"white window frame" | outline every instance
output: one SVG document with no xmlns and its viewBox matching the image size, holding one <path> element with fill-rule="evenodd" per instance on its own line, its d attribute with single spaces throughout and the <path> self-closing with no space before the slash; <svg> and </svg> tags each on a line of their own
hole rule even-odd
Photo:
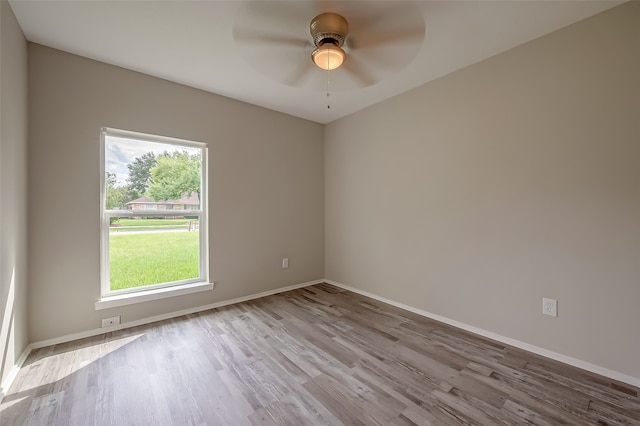
<svg viewBox="0 0 640 426">
<path fill-rule="evenodd" d="M 101 250 L 100 262 L 101 270 L 100 299 L 96 302 L 95 309 L 102 309 L 168 297 L 213 289 L 213 284 L 209 282 L 209 275 L 208 234 L 207 230 L 208 218 L 208 151 L 205 143 L 104 127 L 101 130 L 101 150 L 100 173 Z M 200 209 L 190 210 L 150 210 L 136 211 L 134 216 L 149 217 L 185 215 L 198 217 L 198 229 L 194 232 L 199 232 L 199 274 L 198 278 L 149 285 L 112 291 L 110 287 L 110 261 L 109 257 L 110 231 L 110 219 L 114 217 L 130 217 L 133 213 L 128 210 L 106 210 L 105 147 L 108 136 L 118 137 L 147 142 L 152 142 L 199 149 L 201 153 L 201 188 L 199 197 Z"/>
</svg>

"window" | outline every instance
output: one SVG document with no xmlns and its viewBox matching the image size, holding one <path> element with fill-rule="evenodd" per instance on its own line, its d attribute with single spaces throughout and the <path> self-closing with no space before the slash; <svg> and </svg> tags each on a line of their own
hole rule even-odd
<svg viewBox="0 0 640 426">
<path fill-rule="evenodd" d="M 101 300 L 95 304 L 98 309 L 190 292 L 211 289 L 212 285 L 208 283 L 207 206 L 207 149 L 206 144 L 107 128 L 102 130 L 101 241 Z"/>
</svg>

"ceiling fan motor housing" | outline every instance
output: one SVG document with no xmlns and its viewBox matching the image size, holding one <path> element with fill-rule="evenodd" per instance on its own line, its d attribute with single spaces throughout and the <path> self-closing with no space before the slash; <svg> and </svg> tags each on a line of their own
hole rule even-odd
<svg viewBox="0 0 640 426">
<path fill-rule="evenodd" d="M 323 13 L 313 18 L 310 25 L 310 31 L 315 45 L 319 47 L 326 43 L 330 43 L 340 47 L 344 44 L 345 39 L 348 32 L 348 24 L 345 18 L 340 15 L 335 13 L 327 12 L 328 13 Z"/>
</svg>

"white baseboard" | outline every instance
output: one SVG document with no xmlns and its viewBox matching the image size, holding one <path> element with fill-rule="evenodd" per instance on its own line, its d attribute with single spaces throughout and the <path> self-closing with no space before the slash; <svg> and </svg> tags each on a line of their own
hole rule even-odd
<svg viewBox="0 0 640 426">
<path fill-rule="evenodd" d="M 0 386 L 0 401 L 1 403 L 6 393 L 13 383 L 17 375 L 33 348 L 32 345 L 28 345 L 17 360 L 9 373 L 5 379 Z"/>
<path fill-rule="evenodd" d="M 538 355 L 548 358 L 628 384 L 636 387 L 640 387 L 640 378 L 635 377 L 599 366 L 591 363 L 520 341 L 507 337 L 454 320 L 407 305 L 343 284 L 330 280 L 323 281 L 333 285 L 362 295 L 417 314 L 470 332 Z"/>
<path fill-rule="evenodd" d="M 260 298 L 279 293 L 309 286 L 325 282 L 322 279 L 280 288 L 242 297 L 210 304 L 173 312 L 145 318 L 120 324 L 116 326 L 107 328 L 101 328 L 70 334 L 55 338 L 35 342 L 30 345 L 32 349 L 40 348 L 68 342 L 94 336 L 119 330 L 134 327 L 203 311 Z"/>
</svg>

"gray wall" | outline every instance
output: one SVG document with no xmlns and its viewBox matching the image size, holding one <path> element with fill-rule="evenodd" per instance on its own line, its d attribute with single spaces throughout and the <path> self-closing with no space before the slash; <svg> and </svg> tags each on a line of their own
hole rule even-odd
<svg viewBox="0 0 640 426">
<path fill-rule="evenodd" d="M 626 374 L 640 378 L 640 163 L 640 2 L 631 2 L 494 57 L 326 126 L 325 136 L 325 277 L 420 309 Z M 542 297 L 559 299 L 559 318 L 541 315 Z"/>
<path fill-rule="evenodd" d="M 0 254 L 0 383 L 4 382 L 17 360 L 28 344 L 26 245 L 27 235 L 26 219 L 27 185 L 26 161 L 27 143 L 27 43 L 11 9 L 7 1 L 0 1 Z"/>
<path fill-rule="evenodd" d="M 324 261 L 323 129 L 320 125 L 159 79 L 34 44 L 29 44 L 29 229 L 29 308 L 31 341 L 37 341 L 98 328 L 102 318 L 119 314 L 127 322 L 249 295 L 322 278 Z M 217 285 L 213 292 L 200 293 L 99 311 L 94 311 L 94 302 L 99 298 L 99 231 L 100 221 L 99 198 L 100 130 L 103 126 L 205 142 L 209 145 L 210 247 L 210 277 Z M 290 257 L 289 269 L 281 269 L 282 257 Z"/>
</svg>

